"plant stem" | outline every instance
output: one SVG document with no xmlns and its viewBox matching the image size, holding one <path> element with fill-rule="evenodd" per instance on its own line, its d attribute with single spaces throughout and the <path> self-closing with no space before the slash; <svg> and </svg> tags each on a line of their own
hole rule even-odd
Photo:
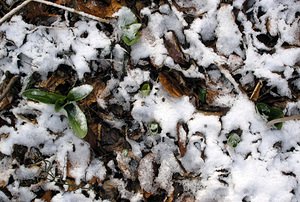
<svg viewBox="0 0 300 202">
<path fill-rule="evenodd" d="M 73 13 L 75 13 L 84 17 L 85 17 L 104 23 L 109 23 L 110 21 L 106 19 L 100 18 L 96 16 L 80 11 L 78 11 L 72 8 L 64 6 L 51 2 L 44 0 L 27 0 L 9 12 L 0 19 L 0 25 L 3 23 L 18 12 L 20 10 L 24 7 L 29 3 L 32 2 L 36 2 L 50 6 L 65 10 L 66 11 Z"/>
<path fill-rule="evenodd" d="M 275 124 L 291 120 L 300 120 L 300 115 L 292 115 L 294 116 L 285 117 L 272 120 L 267 123 L 268 128 L 269 127 Z"/>
</svg>

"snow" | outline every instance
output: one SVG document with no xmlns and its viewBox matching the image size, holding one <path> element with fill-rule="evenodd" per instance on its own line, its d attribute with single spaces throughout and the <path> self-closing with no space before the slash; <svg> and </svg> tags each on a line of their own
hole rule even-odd
<svg viewBox="0 0 300 202">
<path fill-rule="evenodd" d="M 102 32 L 96 28 L 97 23 L 93 21 L 86 22 L 82 21 L 75 23 L 73 28 L 67 27 L 62 23 L 52 27 L 45 27 L 41 26 L 37 27 L 25 23 L 20 16 L 13 17 L 11 22 L 5 23 L 2 25 L 0 31 L 5 32 L 5 41 L 11 41 L 16 47 L 9 52 L 9 57 L 0 59 L 0 66 L 3 71 L 9 71 L 13 73 L 24 72 L 22 73 L 30 74 L 36 71 L 45 77 L 47 73 L 55 70 L 59 64 L 69 64 L 76 70 L 79 78 L 82 79 L 85 72 L 90 72 L 88 61 L 93 60 L 97 60 L 98 53 L 97 49 L 102 49 L 100 57 L 106 56 L 110 51 L 110 39 Z M 19 69 L 17 63 L 19 55 L 25 55 L 26 57 L 31 59 L 31 64 L 28 68 L 24 68 Z M 88 34 L 86 38 L 80 37 L 85 31 Z M 7 65 L 8 58 L 11 62 Z M 21 60 L 22 65 L 25 66 L 24 62 Z M 23 43 L 26 35 L 26 40 L 24 44 Z"/>
<path fill-rule="evenodd" d="M 123 7 L 113 15 L 117 18 L 113 23 L 114 31 L 113 36 L 103 33 L 100 23 L 90 20 L 80 20 L 70 27 L 68 22 L 58 21 L 49 27 L 32 25 L 24 22 L 21 16 L 16 16 L 0 26 L 0 67 L 1 83 L 6 78 L 6 72 L 22 75 L 21 85 L 25 85 L 28 78 L 35 72 L 41 73 L 43 80 L 61 64 L 69 65 L 76 71 L 78 79 L 85 82 L 86 73 L 101 71 L 102 65 L 96 65 L 91 68 L 91 63 L 106 59 L 112 61 L 110 78 L 106 83 L 105 89 L 97 99 L 99 105 L 104 111 L 112 104 L 122 105 L 127 120 L 113 120 L 105 123 L 120 129 L 130 147 L 131 156 L 125 156 L 118 150 L 112 152 L 115 159 L 107 159 L 106 154 L 97 158 L 86 141 L 76 137 L 68 125 L 67 118 L 56 112 L 53 106 L 26 100 L 20 97 L 8 112 L 14 116 L 15 123 L 1 110 L 0 117 L 14 126 L 6 125 L 0 126 L 0 164 L 0 184 L 4 184 L 15 200 L 33 201 L 36 196 L 35 187 L 58 191 L 51 201 L 103 201 L 92 186 L 102 187 L 107 180 L 117 190 L 120 196 L 131 201 L 143 200 L 143 192 L 154 193 L 163 189 L 169 197 L 176 190 L 175 182 L 180 185 L 186 194 L 190 194 L 198 201 L 299 201 L 300 197 L 300 162 L 300 120 L 285 121 L 281 130 L 269 128 L 265 119 L 256 111 L 255 104 L 240 88 L 254 88 L 258 80 L 265 82 L 264 88 L 274 90 L 287 101 L 284 111 L 285 116 L 298 115 L 300 111 L 300 101 L 295 100 L 294 93 L 300 91 L 299 73 L 300 52 L 299 45 L 299 18 L 295 17 L 300 7 L 296 1 L 283 1 L 257 0 L 247 12 L 243 13 L 245 0 L 237 0 L 232 3 L 222 3 L 218 0 L 192 1 L 177 1 L 177 7 L 170 3 L 143 8 L 140 12 L 143 18 L 148 18 L 148 23 L 142 26 L 140 40 L 132 46 L 124 48 L 120 40 L 126 26 L 137 22 L 138 18 L 129 8 Z M 230 108 L 224 115 L 213 115 L 199 110 L 192 103 L 191 96 L 185 95 L 178 98 L 172 97 L 150 71 L 157 73 L 167 68 L 181 72 L 188 79 L 196 79 L 217 92 L 212 102 L 213 106 Z M 58 186 L 55 181 L 51 182 L 46 180 L 43 185 L 33 185 L 27 188 L 19 183 L 24 180 L 33 180 L 42 173 L 46 162 L 40 162 L 27 166 L 13 159 L 14 145 L 26 146 L 28 150 L 35 148 L 39 150 L 51 167 L 50 171 L 56 175 L 56 180 L 74 179 L 75 185 L 85 185 L 75 191 L 67 191 L 71 187 L 66 184 Z M 170 31 L 174 31 L 184 54 L 191 64 L 187 69 L 183 68 L 170 57 L 162 39 Z M 131 139 L 126 130 L 134 123 L 143 135 L 137 140 Z M 256 37 L 262 34 L 268 34 L 272 37 L 279 37 L 273 45 L 264 44 Z M 234 132 L 242 139 L 234 149 L 227 142 L 228 135 Z M 152 88 L 150 94 L 145 96 L 140 93 L 140 87 L 145 82 L 151 83 Z M 126 190 L 132 180 L 138 180 L 141 190 Z M 156 134 L 150 133 L 149 128 L 155 121 L 162 130 Z M 82 95 L 91 91 L 91 86 L 84 85 L 78 89 Z M 128 165 L 133 158 L 139 165 L 133 166 L 120 169 L 120 165 Z M 0 201 L 11 201 L 4 192 L 0 191 Z M 190 25 L 185 19 L 187 14 L 195 18 Z M 188 130 L 181 128 L 177 131 L 178 122 L 186 124 Z M 183 155 L 178 147 L 179 141 L 186 150 Z M 98 185 L 84 184 L 96 179 Z M 84 189 L 88 189 L 89 198 L 82 193 Z M 26 119 L 26 115 L 33 115 L 33 120 Z M 182 12 L 179 7 L 185 7 L 186 11 Z M 14 182 L 10 183 L 10 176 L 13 176 Z M 259 9 L 264 12 L 258 17 Z M 122 173 L 122 177 L 114 177 Z M 175 179 L 178 174 L 181 178 Z"/>
<path fill-rule="evenodd" d="M 60 201 L 68 202 L 79 201 L 92 202 L 93 200 L 88 198 L 83 195 L 78 193 L 67 192 L 63 194 L 60 194 L 60 193 L 54 196 L 51 200 L 53 202 L 62 202 Z"/>
<path fill-rule="evenodd" d="M 194 107 L 189 101 L 188 97 L 183 97 L 179 99 L 173 98 L 166 94 L 166 92 L 161 88 L 163 87 L 154 85 L 153 88 L 154 89 L 158 88 L 157 93 L 153 90 L 150 95 L 143 99 L 139 99 L 133 104 L 132 115 L 134 119 L 140 122 L 149 123 L 153 121 L 157 121 L 162 129 L 162 134 L 169 133 L 175 137 L 175 132 L 176 126 L 178 121 L 182 120 L 183 121 L 187 121 L 194 111 Z"/>
<path fill-rule="evenodd" d="M 216 29 L 217 41 L 216 46 L 218 50 L 218 51 L 226 56 L 228 56 L 234 52 L 240 55 L 242 54 L 241 51 L 239 47 L 242 35 L 239 30 L 237 25 L 235 23 L 232 11 L 233 7 L 228 5 L 224 5 L 226 6 L 221 6 L 221 7 L 218 11 L 217 17 L 218 25 Z"/>
</svg>

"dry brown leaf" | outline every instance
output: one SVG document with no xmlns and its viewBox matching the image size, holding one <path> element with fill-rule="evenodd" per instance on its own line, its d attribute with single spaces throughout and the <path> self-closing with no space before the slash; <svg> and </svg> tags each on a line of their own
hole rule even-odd
<svg viewBox="0 0 300 202">
<path fill-rule="evenodd" d="M 82 187 L 82 183 L 81 182 L 78 186 L 76 183 L 74 179 L 66 179 L 66 183 L 68 184 L 68 191 L 74 191 L 81 188 Z"/>
<path fill-rule="evenodd" d="M 208 89 L 207 88 L 206 97 L 206 103 L 208 104 L 212 104 L 217 96 L 219 95 L 219 92 L 217 91 L 212 90 Z"/>
<path fill-rule="evenodd" d="M 99 147 L 99 143 L 101 139 L 101 131 L 102 125 L 98 123 L 94 122 L 96 121 L 91 120 L 88 125 L 89 128 L 88 133 L 85 137 L 84 140 L 89 143 L 91 148 L 95 151 L 97 151 L 98 147 Z"/>
<path fill-rule="evenodd" d="M 46 190 L 44 194 L 43 194 L 41 198 L 43 201 L 50 202 L 53 196 L 52 191 L 51 190 L 47 190 L 47 192 Z"/>
<path fill-rule="evenodd" d="M 96 0 L 56 0 L 55 3 L 62 5 L 68 6 L 73 8 L 76 10 L 84 12 L 101 18 L 111 18 L 113 14 L 119 10 L 124 4 L 125 6 L 125 0 L 120 1 L 116 0 L 111 0 L 109 4 L 101 2 L 102 1 Z"/>
<path fill-rule="evenodd" d="M 195 197 L 193 195 L 189 194 L 184 194 L 178 198 L 178 201 L 183 202 L 195 202 Z"/>
<path fill-rule="evenodd" d="M 43 88 L 49 90 L 47 91 L 55 92 L 57 87 L 60 85 L 62 85 L 66 83 L 66 78 L 58 76 L 59 75 L 52 75 L 54 76 L 50 76 L 47 80 L 42 81 L 39 85 L 39 87 Z"/>
<path fill-rule="evenodd" d="M 185 94 L 179 85 L 178 81 L 171 77 L 171 76 L 164 72 L 160 72 L 158 77 L 160 82 L 165 90 L 172 96 L 176 98 L 181 97 Z"/>
<path fill-rule="evenodd" d="M 179 64 L 184 65 L 186 64 L 186 60 L 182 51 L 180 47 L 180 45 L 178 40 L 176 36 L 173 31 L 168 31 L 164 36 L 164 43 L 167 50 L 170 56 L 175 62 Z"/>
<path fill-rule="evenodd" d="M 182 123 L 178 122 L 180 123 L 177 123 L 177 131 L 178 141 L 178 145 L 181 158 L 182 157 L 185 155 L 186 151 L 186 138 L 187 132 L 184 127 Z"/>
<path fill-rule="evenodd" d="M 169 196 L 165 198 L 164 202 L 173 202 L 174 200 L 174 190 Z"/>
<path fill-rule="evenodd" d="M 259 81 L 255 87 L 254 91 L 253 92 L 250 97 L 250 101 L 251 100 L 255 102 L 258 100 L 260 93 L 261 89 L 263 86 L 263 82 L 261 81 Z"/>
<path fill-rule="evenodd" d="M 23 10 L 23 14 L 24 18 L 25 19 L 29 22 L 35 24 L 39 23 L 40 24 L 47 25 L 51 25 L 54 21 L 58 19 L 58 15 L 50 12 L 49 6 L 34 2 L 31 2 L 30 4 L 26 6 Z"/>
<path fill-rule="evenodd" d="M 88 185 L 89 184 L 93 185 L 97 183 L 98 184 L 99 184 L 103 181 L 101 179 L 95 176 L 93 176 L 91 180 L 88 181 Z"/>
<path fill-rule="evenodd" d="M 9 107 L 13 100 L 13 96 L 9 95 L 8 94 L 5 98 L 0 101 L 0 111 L 7 108 L 8 107 Z"/>
<path fill-rule="evenodd" d="M 94 15 L 101 18 L 111 18 L 113 14 L 119 10 L 124 4 L 124 0 L 123 3 L 123 4 L 116 0 L 111 0 L 111 2 L 108 6 L 102 5 L 99 2 L 101 1 L 93 0 L 87 1 L 85 4 L 83 0 L 79 1 L 77 1 L 77 9 L 84 12 Z"/>
<path fill-rule="evenodd" d="M 90 83 L 89 84 L 93 86 L 93 90 L 90 95 L 81 101 L 80 104 L 82 106 L 90 106 L 92 104 L 97 102 L 97 100 L 103 92 L 106 86 L 105 87 L 105 83 L 103 83 L 103 82 L 99 80 L 95 80 Z"/>
<path fill-rule="evenodd" d="M 11 93 L 11 87 L 12 89 L 14 85 L 18 78 L 17 76 L 13 76 L 12 78 L 6 78 L 0 85 L 0 111 L 10 106 L 13 100 L 13 95 Z"/>
<path fill-rule="evenodd" d="M 2 188 L 6 186 L 7 184 L 7 182 L 3 180 L 0 180 L 0 187 Z"/>
</svg>

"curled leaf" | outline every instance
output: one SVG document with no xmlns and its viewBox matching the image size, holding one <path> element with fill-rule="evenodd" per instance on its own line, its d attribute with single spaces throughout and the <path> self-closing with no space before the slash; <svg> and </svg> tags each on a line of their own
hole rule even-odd
<svg viewBox="0 0 300 202">
<path fill-rule="evenodd" d="M 66 110 L 68 117 L 69 123 L 71 127 L 75 133 L 77 137 L 82 138 L 84 138 L 87 134 L 88 129 L 87 125 L 87 121 L 85 116 L 84 114 L 78 106 L 79 105 L 77 105 L 73 103 L 69 103 L 71 104 L 67 104 L 64 108 Z"/>
<path fill-rule="evenodd" d="M 141 86 L 140 91 L 143 96 L 148 96 L 150 94 L 151 90 L 151 85 L 147 82 L 146 82 Z"/>
<path fill-rule="evenodd" d="M 140 29 L 142 25 L 139 23 L 136 23 L 132 24 L 128 26 L 123 31 L 122 39 L 125 44 L 129 46 L 134 45 L 139 40 L 140 36 L 139 29 Z"/>
<path fill-rule="evenodd" d="M 241 140 L 240 136 L 235 133 L 233 133 L 229 135 L 227 142 L 228 145 L 234 148 L 237 147 L 238 144 Z"/>
<path fill-rule="evenodd" d="M 171 57 L 172 57 L 175 62 L 179 64 L 184 65 L 187 63 L 184 55 L 180 47 L 180 45 L 176 36 L 174 33 L 175 32 L 169 31 L 171 32 L 167 32 L 164 37 L 164 43 L 167 50 L 170 56 Z"/>
<path fill-rule="evenodd" d="M 27 97 L 27 98 L 32 100 L 37 101 L 48 104 L 54 104 L 58 101 L 56 100 L 62 100 L 66 98 L 65 96 L 55 93 L 51 92 L 47 92 L 42 90 L 36 89 L 29 89 L 25 91 L 24 90 L 23 96 Z"/>
<path fill-rule="evenodd" d="M 84 99 L 86 97 L 92 92 L 93 88 L 91 85 L 85 84 L 74 88 L 70 90 L 67 96 L 68 101 L 78 101 Z"/>
<path fill-rule="evenodd" d="M 148 127 L 149 131 L 151 135 L 155 135 L 161 132 L 161 129 L 158 123 L 156 122 L 151 122 Z"/>
<path fill-rule="evenodd" d="M 166 91 L 172 96 L 177 98 L 183 96 L 185 94 L 183 90 L 181 88 L 178 81 L 176 79 L 171 77 L 168 73 L 162 72 L 160 74 L 159 72 L 159 77 L 158 77 L 160 82 Z"/>
</svg>

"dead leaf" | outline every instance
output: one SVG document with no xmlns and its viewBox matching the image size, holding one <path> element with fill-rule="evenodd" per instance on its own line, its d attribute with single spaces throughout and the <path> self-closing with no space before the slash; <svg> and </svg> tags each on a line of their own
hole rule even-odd
<svg viewBox="0 0 300 202">
<path fill-rule="evenodd" d="M 187 141 L 186 143 L 187 130 L 186 125 L 185 127 L 183 123 L 178 122 L 177 125 L 177 130 L 178 144 L 180 155 L 182 158 L 185 155 L 186 151 L 186 147 Z"/>
<path fill-rule="evenodd" d="M 169 196 L 165 198 L 164 202 L 173 202 L 174 200 L 174 190 Z"/>
<path fill-rule="evenodd" d="M 48 91 L 55 92 L 59 92 L 63 94 L 66 94 L 75 84 L 77 80 L 76 74 L 74 70 L 70 67 L 61 65 L 63 66 L 59 66 L 57 70 L 54 72 L 52 74 L 49 78 L 45 80 L 38 83 L 38 87 L 41 88 L 45 89 Z"/>
<path fill-rule="evenodd" d="M 192 195 L 187 193 L 182 195 L 178 198 L 178 201 L 183 202 L 195 202 L 195 197 Z"/>
<path fill-rule="evenodd" d="M 0 111 L 9 107 L 11 104 L 13 100 L 13 96 L 9 95 L 8 95 L 0 101 Z"/>
<path fill-rule="evenodd" d="M 178 81 L 172 77 L 167 73 L 163 72 L 160 72 L 158 77 L 160 82 L 165 90 L 172 96 L 176 98 L 182 97 L 185 94 L 182 89 L 179 85 L 179 81 Z"/>
<path fill-rule="evenodd" d="M 80 102 L 80 106 L 90 106 L 92 104 L 97 102 L 97 100 L 101 95 L 105 89 L 105 83 L 98 79 L 95 79 L 91 82 L 89 82 L 87 83 L 93 86 L 93 90 L 90 95 L 81 101 Z"/>
<path fill-rule="evenodd" d="M 135 181 L 137 174 L 138 159 L 134 156 L 132 152 L 128 151 L 124 150 L 124 151 L 120 152 L 117 152 L 117 156 L 116 158 L 118 166 L 118 167 L 121 171 L 123 174 L 125 178 Z"/>
<path fill-rule="evenodd" d="M 49 6 L 35 2 L 32 2 L 28 5 L 22 10 L 24 18 L 29 23 L 42 25 L 49 26 L 59 18 L 59 15 L 54 13 L 53 14 L 53 10 L 51 10 Z"/>
<path fill-rule="evenodd" d="M 46 89 L 49 91 L 54 92 L 56 91 L 57 86 L 62 85 L 64 85 L 66 83 L 66 79 L 59 76 L 55 76 L 57 75 L 49 77 L 49 79 L 42 81 L 39 85 L 39 87 Z"/>
<path fill-rule="evenodd" d="M 115 199 L 117 199 L 119 193 L 118 192 L 117 184 L 111 180 L 108 180 L 103 183 L 102 187 L 104 191 L 104 198 L 111 200 L 111 201 L 115 201 Z"/>
<path fill-rule="evenodd" d="M 213 104 L 214 101 L 219 94 L 219 92 L 214 90 L 207 89 L 206 92 L 206 103 L 209 104 Z"/>
<path fill-rule="evenodd" d="M 76 10 L 84 12 L 101 18 L 111 18 L 113 14 L 119 10 L 124 4 L 125 6 L 125 0 L 117 1 L 119 0 L 111 0 L 110 3 L 97 0 L 56 0 L 55 3 L 62 5 L 68 6 L 73 8 Z"/>
<path fill-rule="evenodd" d="M 53 194 L 51 190 L 49 190 L 45 191 L 45 192 L 42 196 L 41 198 L 43 201 L 50 202 L 53 196 Z"/>
<path fill-rule="evenodd" d="M 12 90 L 13 86 L 17 80 L 19 78 L 16 76 L 11 77 L 13 78 L 6 78 L 0 85 L 0 111 L 9 107 L 11 104 L 13 100 L 13 94 L 11 92 L 11 88 Z"/>
<path fill-rule="evenodd" d="M 173 31 L 168 31 L 164 36 L 164 43 L 167 50 L 170 56 L 175 62 L 179 64 L 184 65 L 187 63 L 184 55 L 182 51 L 178 40 L 176 36 Z"/>
<path fill-rule="evenodd" d="M 66 179 L 66 183 L 68 184 L 68 191 L 74 191 L 81 188 L 83 185 L 83 183 L 79 183 L 81 184 L 77 185 L 74 179 Z"/>
<path fill-rule="evenodd" d="M 94 185 L 97 184 L 95 183 L 100 184 L 102 180 L 99 178 L 95 176 L 93 176 L 91 180 L 88 181 L 88 184 Z"/>
<path fill-rule="evenodd" d="M 256 86 L 254 90 L 253 91 L 253 92 L 250 97 L 250 101 L 251 100 L 255 102 L 258 100 L 262 86 L 263 86 L 263 82 L 261 81 L 259 81 Z"/>
</svg>

